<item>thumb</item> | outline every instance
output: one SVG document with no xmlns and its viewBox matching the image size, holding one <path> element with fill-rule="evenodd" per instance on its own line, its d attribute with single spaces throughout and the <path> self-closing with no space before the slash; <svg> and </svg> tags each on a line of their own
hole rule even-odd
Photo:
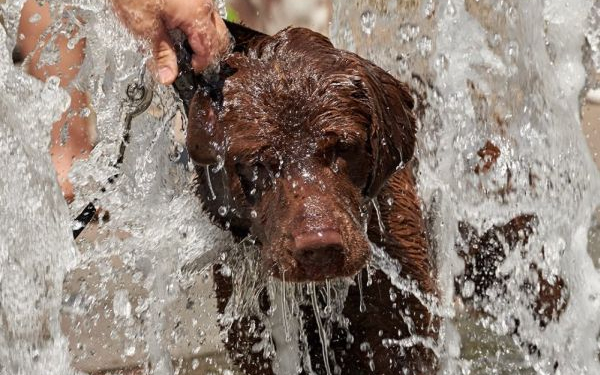
<svg viewBox="0 0 600 375">
<path fill-rule="evenodd" d="M 152 41 L 153 47 L 153 55 L 154 59 L 155 73 L 158 79 L 162 84 L 167 85 L 172 84 L 175 80 L 178 73 L 177 60 L 177 56 L 173 46 L 173 43 L 164 25 L 161 23 L 158 30 L 156 32 Z"/>
</svg>

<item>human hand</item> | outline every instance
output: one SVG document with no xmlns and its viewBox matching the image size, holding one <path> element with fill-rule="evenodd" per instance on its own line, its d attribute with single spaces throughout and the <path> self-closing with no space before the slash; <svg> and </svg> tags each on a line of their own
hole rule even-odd
<svg viewBox="0 0 600 375">
<path fill-rule="evenodd" d="M 179 29 L 185 34 L 194 53 L 192 57 L 192 65 L 195 71 L 200 71 L 217 60 L 218 56 L 227 49 L 229 41 L 228 30 L 213 4 L 213 0 L 112 0 L 117 15 L 134 34 L 149 39 L 152 45 L 155 62 L 152 68 L 162 84 L 172 84 L 176 78 L 178 73 L 177 58 L 168 30 Z"/>
</svg>

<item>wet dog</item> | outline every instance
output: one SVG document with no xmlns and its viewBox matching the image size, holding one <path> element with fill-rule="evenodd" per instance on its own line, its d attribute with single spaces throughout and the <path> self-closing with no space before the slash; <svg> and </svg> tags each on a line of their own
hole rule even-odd
<svg viewBox="0 0 600 375">
<path fill-rule="evenodd" d="M 334 48 L 327 38 L 307 29 L 288 28 L 270 37 L 233 25 L 229 25 L 237 42 L 235 51 L 224 60 L 218 77 L 191 95 L 186 147 L 198 173 L 198 192 L 207 211 L 240 240 L 251 235 L 260 250 L 260 266 L 268 275 L 290 282 L 320 282 L 363 274 L 364 285 L 350 285 L 343 309 L 350 335 L 333 326 L 328 350 L 321 350 L 316 328 L 309 318 L 304 327 L 309 340 L 314 373 L 326 373 L 322 352 L 331 352 L 342 374 L 432 374 L 437 367 L 436 358 L 428 341 L 437 338 L 438 322 L 417 294 L 436 296 L 435 273 L 416 192 L 411 162 L 415 146 L 415 119 L 412 113 L 414 102 L 408 87 L 372 63 L 354 54 Z M 239 366 L 248 374 L 272 374 L 271 357 L 257 349 L 264 328 L 255 316 L 241 316 L 229 329 L 226 345 Z M 398 289 L 381 270 L 366 271 L 371 252 L 370 242 L 383 249 L 387 257 L 398 265 L 399 277 L 414 284 L 419 293 Z M 232 293 L 231 275 L 216 270 L 218 307 L 223 313 Z M 264 308 L 268 309 L 270 302 L 263 293 Z"/>
<path fill-rule="evenodd" d="M 331 357 L 341 374 L 434 374 L 437 368 L 435 350 L 440 318 L 429 303 L 437 297 L 436 272 L 415 186 L 412 161 L 416 135 L 413 98 L 408 87 L 364 58 L 335 48 L 325 37 L 306 29 L 290 28 L 268 37 L 237 25 L 228 24 L 236 41 L 235 51 L 223 61 L 218 79 L 201 80 L 199 89 L 193 84 L 178 88 L 189 100 L 188 151 L 198 174 L 198 192 L 208 213 L 240 239 L 251 237 L 258 246 L 261 275 L 298 283 L 338 280 L 359 275 L 347 291 L 343 307 L 344 322 L 330 322 L 326 343 L 318 334 L 322 330 L 313 311 L 304 311 L 302 325 L 311 356 L 298 371 L 321 374 L 331 372 L 327 357 Z M 481 235 L 466 223 L 459 223 L 458 253 L 465 260 L 465 272 L 456 278 L 456 287 L 465 302 L 485 300 L 491 289 L 502 291 L 507 278 L 496 271 L 509 252 L 522 247 L 534 232 L 535 216 L 522 215 Z M 268 316 L 275 301 L 264 290 L 257 294 L 261 314 L 233 314 L 234 323 L 223 324 L 228 331 L 226 345 L 236 363 L 248 374 L 274 374 L 273 354 L 264 350 L 264 337 L 271 334 L 258 315 Z M 548 283 L 532 263 L 533 281 L 523 287 L 532 290 L 531 312 L 542 328 L 559 317 L 565 303 L 564 282 Z M 219 310 L 224 313 L 234 294 L 233 274 L 216 266 L 215 276 Z M 381 250 L 398 274 L 391 273 L 379 264 L 367 273 L 372 244 Z M 486 173 L 498 152 L 489 144 L 482 154 L 486 161 L 475 173 Z M 404 288 L 393 279 L 408 281 L 414 288 Z M 473 285 L 471 294 L 464 294 L 467 285 Z M 523 343 L 532 353 L 536 348 Z"/>
</svg>

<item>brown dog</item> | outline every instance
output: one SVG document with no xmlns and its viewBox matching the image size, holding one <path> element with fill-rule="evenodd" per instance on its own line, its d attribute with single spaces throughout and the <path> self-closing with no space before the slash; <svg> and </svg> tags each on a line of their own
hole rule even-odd
<svg viewBox="0 0 600 375">
<path fill-rule="evenodd" d="M 240 239 L 252 235 L 260 249 L 261 268 L 274 277 L 293 282 L 313 282 L 350 277 L 362 273 L 370 283 L 350 286 L 343 310 L 349 335 L 334 323 L 328 348 L 342 374 L 433 374 L 438 365 L 431 346 L 424 343 L 437 337 L 438 321 L 414 293 L 398 290 L 381 270 L 377 270 L 368 275 L 365 269 L 370 257 L 370 242 L 383 248 L 386 254 L 399 265 L 399 276 L 414 283 L 421 294 L 433 296 L 437 294 L 433 264 L 426 237 L 410 161 L 415 147 L 415 120 L 412 114 L 413 101 L 408 87 L 378 67 L 354 54 L 336 49 L 325 37 L 306 29 L 296 28 L 286 29 L 271 37 L 230 25 L 237 42 L 236 50 L 222 64 L 219 80 L 194 95 L 190 106 L 187 146 L 199 177 L 199 192 L 205 207 L 218 222 Z M 272 374 L 271 356 L 256 349 L 264 327 L 257 316 L 243 316 L 230 327 L 226 344 L 234 360 L 248 374 Z M 326 373 L 315 320 L 306 317 L 304 327 L 308 340 L 313 372 Z M 223 312 L 232 294 L 232 283 L 229 273 L 216 272 L 219 309 Z M 271 302 L 263 292 L 260 305 L 267 311 Z M 394 345 L 406 338 L 416 338 L 411 345 Z"/>
</svg>

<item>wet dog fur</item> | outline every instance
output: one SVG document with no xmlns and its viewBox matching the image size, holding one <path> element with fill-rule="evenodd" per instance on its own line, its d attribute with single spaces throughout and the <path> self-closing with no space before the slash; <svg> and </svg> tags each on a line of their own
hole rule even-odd
<svg viewBox="0 0 600 375">
<path fill-rule="evenodd" d="M 271 276 L 293 282 L 317 282 L 363 274 L 357 281 L 371 279 L 370 284 L 350 286 L 342 314 L 349 319 L 350 341 L 343 327 L 333 325 L 329 347 L 343 374 L 434 374 L 437 368 L 437 359 L 430 346 L 419 340 L 410 348 L 382 345 L 382 337 L 398 340 L 414 337 L 437 339 L 440 322 L 414 294 L 398 291 L 380 269 L 368 276 L 365 268 L 370 258 L 369 242 L 383 248 L 387 255 L 401 265 L 401 277 L 415 282 L 421 293 L 437 296 L 436 272 L 413 176 L 413 156 L 416 132 L 412 97 L 408 87 L 368 61 L 354 54 L 335 49 L 325 37 L 306 29 L 290 28 L 269 37 L 235 25 L 229 25 L 237 41 L 236 49 L 222 64 L 219 81 L 212 83 L 212 90 L 198 90 L 191 103 L 187 141 L 188 152 L 195 163 L 198 176 L 198 191 L 208 212 L 239 239 L 252 236 L 260 249 L 261 267 Z M 475 284 L 474 296 L 463 297 L 465 302 L 484 299 L 489 289 L 504 283 L 495 270 L 506 257 L 500 238 L 504 238 L 510 251 L 526 243 L 535 226 L 535 216 L 524 215 L 480 235 L 466 223 L 460 222 L 458 252 L 465 262 L 465 272 L 455 279 L 458 295 L 467 281 Z M 253 349 L 266 328 L 257 316 L 247 315 L 228 327 L 226 345 L 234 361 L 248 374 L 273 374 L 272 359 Z M 566 304 L 563 281 L 551 285 L 540 276 L 534 291 L 533 314 L 543 327 L 559 317 Z M 312 311 L 305 311 L 304 329 L 311 345 L 310 352 L 314 373 L 324 373 L 321 345 Z M 233 292 L 233 278 L 216 266 L 215 277 L 219 311 L 224 312 Z M 261 310 L 268 311 L 272 302 L 264 292 L 260 296 Z M 489 166 L 484 165 L 477 173 L 484 173 Z M 390 295 L 402 296 L 392 302 Z M 360 311 L 361 300 L 367 309 Z"/>
<path fill-rule="evenodd" d="M 245 31 L 237 35 L 234 27 L 233 33 L 238 43 L 235 51 L 223 61 L 218 82 L 212 83 L 212 90 L 199 90 L 191 101 L 187 137 L 187 148 L 198 174 L 198 192 L 208 213 L 240 239 L 252 235 L 260 249 L 261 266 L 272 276 L 294 282 L 307 282 L 364 275 L 365 286 L 350 286 L 343 313 L 349 319 L 352 341 L 340 327 L 333 329 L 330 347 L 343 374 L 432 374 L 438 366 L 432 349 L 418 341 L 413 347 L 383 346 L 382 338 L 399 340 L 415 336 L 436 339 L 439 322 L 414 295 L 397 290 L 382 271 L 376 270 L 367 276 L 366 266 L 370 256 L 369 242 L 385 249 L 386 254 L 401 265 L 401 277 L 412 280 L 423 293 L 436 296 L 435 270 L 426 237 L 412 170 L 416 131 L 412 97 L 408 87 L 372 63 L 354 54 L 334 48 L 327 38 L 307 29 L 289 28 L 271 36 Z M 226 345 L 234 361 L 248 374 L 272 374 L 271 359 L 253 350 L 264 328 L 255 316 L 243 316 L 229 330 Z M 324 373 L 322 353 L 313 319 L 307 318 L 304 328 L 311 344 L 311 360 L 317 373 Z M 232 279 L 216 268 L 215 276 L 219 310 L 223 312 L 232 293 Z M 360 311 L 361 298 L 367 310 Z M 264 300 L 263 307 L 267 309 L 271 301 Z M 392 302 L 390 294 L 401 296 Z"/>
</svg>

